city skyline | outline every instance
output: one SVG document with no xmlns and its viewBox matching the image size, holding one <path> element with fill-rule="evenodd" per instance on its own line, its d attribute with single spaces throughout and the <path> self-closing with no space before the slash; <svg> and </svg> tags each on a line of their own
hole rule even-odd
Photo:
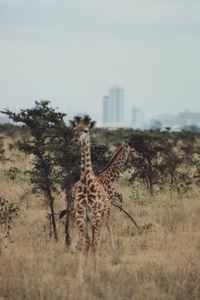
<svg viewBox="0 0 200 300">
<path fill-rule="evenodd" d="M 132 106 L 132 111 L 130 120 L 126 120 L 126 121 L 122 119 L 117 122 L 114 122 L 113 115 L 110 122 L 106 122 L 103 118 L 103 114 L 104 108 L 103 104 L 105 97 L 108 98 L 108 96 L 104 96 L 102 99 L 102 116 L 101 120 L 97 119 L 97 127 L 130 127 L 134 129 L 149 129 L 159 127 L 164 129 L 168 127 L 172 129 L 181 129 L 188 126 L 196 126 L 200 128 L 200 112 L 193 112 L 188 109 L 181 111 L 176 114 L 172 114 L 167 112 L 162 113 L 157 115 L 152 118 L 146 119 L 144 118 L 145 112 L 138 107 Z M 68 120 L 72 119 L 76 115 L 84 115 L 89 113 L 84 111 L 75 112 L 70 105 L 66 111 L 61 111 L 66 114 L 65 120 L 68 124 Z M 7 123 L 11 123 L 8 117 L 0 113 L 0 124 Z M 114 86 L 110 87 L 109 91 L 117 89 L 121 90 L 124 95 L 124 89 L 118 85 Z M 117 103 L 112 103 L 112 105 L 109 104 L 109 109 L 112 109 L 114 104 L 115 107 Z M 124 103 L 124 98 L 122 98 L 122 99 Z M 91 115 L 92 119 L 94 117 Z M 18 110 L 14 112 L 18 112 Z M 26 109 L 27 107 L 23 108 Z"/>
<path fill-rule="evenodd" d="M 104 118 L 104 113 L 105 109 L 112 111 L 113 106 L 117 105 L 116 103 L 108 104 L 108 102 L 105 106 L 105 100 L 106 102 L 110 99 L 107 95 L 102 97 L 102 115 L 101 119 L 96 120 L 98 126 L 109 127 L 131 127 L 134 129 L 148 129 L 153 128 L 156 122 L 160 122 L 163 128 L 170 127 L 175 129 L 182 128 L 186 126 L 196 126 L 200 127 L 200 111 L 193 112 L 188 109 L 183 110 L 176 113 L 163 112 L 159 114 L 147 119 L 145 116 L 145 112 L 138 107 L 134 107 L 134 103 L 131 108 L 130 120 L 123 120 L 116 122 L 113 120 L 117 117 L 114 115 L 110 117 L 110 122 Z M 117 89 L 121 90 L 123 95 L 122 100 L 123 98 L 123 110 L 125 113 L 127 109 L 125 105 L 124 93 L 125 93 L 124 89 L 119 85 L 115 84 L 108 89 L 110 95 L 110 91 Z M 72 119 L 74 115 L 83 115 L 88 113 L 86 112 L 76 112 L 72 113 L 72 107 L 69 107 L 69 113 L 67 119 Z M 116 107 L 113 109 L 116 110 Z"/>
<path fill-rule="evenodd" d="M 146 116 L 146 111 L 141 109 L 140 107 L 134 105 L 134 101 L 130 106 L 131 108 L 129 112 L 129 118 L 124 120 L 124 116 L 127 115 L 128 109 L 125 104 L 126 104 L 126 100 L 124 96 L 126 92 L 122 86 L 118 84 L 116 84 L 109 87 L 107 92 L 109 96 L 101 96 L 101 114 L 100 118 L 96 118 L 98 126 L 105 126 L 110 125 L 107 127 L 115 127 L 118 125 L 122 127 L 131 127 L 136 129 L 140 129 L 151 128 L 155 122 L 163 123 L 163 127 L 172 127 L 178 124 L 177 121 L 178 116 L 184 116 L 188 115 L 192 116 L 193 115 L 196 120 L 198 119 L 199 121 L 195 121 L 194 124 L 188 121 L 190 123 L 184 125 L 196 125 L 200 127 L 200 110 L 195 112 L 187 108 L 180 111 L 171 113 L 168 111 L 163 111 L 158 114 L 148 118 Z M 121 120 L 115 121 L 114 120 L 116 117 L 116 112 L 111 116 L 110 122 L 106 122 L 103 118 L 104 105 L 104 101 L 108 99 L 115 90 L 118 90 L 122 92 L 122 104 L 123 110 L 122 108 L 123 114 L 122 112 L 123 117 Z M 94 115 L 90 113 L 86 110 L 78 111 L 74 109 L 73 105 L 68 105 L 67 109 L 63 110 L 58 107 L 53 107 L 66 114 L 66 120 L 72 119 L 76 115 L 80 115 L 89 114 L 94 119 Z M 4 121 L 9 119 L 6 116 L 0 113 L 0 123 L 4 123 Z M 9 109 L 17 112 L 21 109 L 25 109 L 29 107 L 28 106 L 17 109 L 11 107 L 5 106 Z M 109 107 L 110 113 L 112 112 L 113 102 Z M 38 99 L 41 100 L 48 100 L 51 102 L 50 105 L 53 106 L 52 100 L 46 99 Z M 34 100 L 33 103 L 30 107 L 32 107 L 35 105 Z M 189 117 L 189 119 L 192 118 L 194 117 Z M 113 105 L 116 106 L 116 103 Z M 115 110 L 117 109 L 115 106 Z"/>
</svg>

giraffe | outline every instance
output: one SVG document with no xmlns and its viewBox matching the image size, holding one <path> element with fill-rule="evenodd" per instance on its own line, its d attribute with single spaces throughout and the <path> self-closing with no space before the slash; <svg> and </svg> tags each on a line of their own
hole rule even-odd
<svg viewBox="0 0 200 300">
<path fill-rule="evenodd" d="M 90 144 L 90 136 L 89 131 L 94 125 L 94 123 L 88 115 L 83 117 L 75 117 L 73 121 L 70 121 L 74 129 L 74 139 L 81 143 L 81 170 L 80 179 L 74 186 L 74 201 L 75 223 L 78 230 L 78 236 L 79 236 L 76 247 L 79 252 L 78 277 L 81 282 L 83 279 L 83 268 L 82 264 L 83 256 L 83 251 L 88 256 L 89 249 L 91 248 L 93 254 L 96 274 L 98 275 L 98 248 L 100 241 L 100 235 L 103 225 L 106 225 L 110 235 L 111 245 L 114 249 L 114 244 L 112 236 L 112 232 L 110 222 L 110 202 L 108 194 L 99 180 L 94 174 L 91 161 Z M 88 219 L 92 230 L 91 238 L 90 238 L 88 227 Z"/>
<path fill-rule="evenodd" d="M 107 193 L 110 200 L 110 201 L 115 197 L 119 197 L 120 194 L 116 191 L 113 183 L 125 169 L 125 165 L 129 156 L 131 154 L 135 156 L 135 150 L 131 147 L 130 147 L 128 143 L 126 143 L 119 146 L 118 146 L 111 159 L 101 172 L 97 175 L 97 177 Z M 71 226 L 74 226 L 75 222 L 75 216 L 74 205 L 73 200 L 72 202 L 69 208 L 68 207 L 70 222 Z M 60 211 L 60 218 L 62 218 L 67 213 L 67 209 Z M 80 181 L 76 182 L 74 186 L 79 185 L 79 182 Z"/>
<path fill-rule="evenodd" d="M 115 190 L 113 183 L 119 176 L 124 170 L 128 157 L 131 153 L 134 153 L 134 150 L 130 147 L 128 143 L 119 146 L 117 149 L 109 162 L 104 168 L 97 176 L 107 192 L 109 196 L 109 199 L 112 200 L 114 196 L 118 195 L 118 194 Z"/>
</svg>

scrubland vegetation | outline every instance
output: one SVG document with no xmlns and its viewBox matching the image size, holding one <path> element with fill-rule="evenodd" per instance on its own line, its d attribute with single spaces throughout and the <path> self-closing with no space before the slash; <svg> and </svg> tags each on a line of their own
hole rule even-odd
<svg viewBox="0 0 200 300">
<path fill-rule="evenodd" d="M 126 215 L 117 208 L 112 207 L 113 232 L 117 250 L 112 252 L 107 236 L 107 232 L 103 232 L 100 248 L 100 278 L 96 278 L 90 261 L 86 269 L 84 284 L 78 287 L 76 279 L 78 257 L 74 247 L 77 231 L 69 230 L 65 218 L 59 220 L 59 214 L 71 200 L 70 188 L 79 176 L 79 148 L 71 144 L 72 133 L 70 128 L 64 126 L 62 122 L 63 114 L 59 115 L 59 123 L 55 110 L 51 111 L 51 120 L 44 119 L 48 114 L 49 103 L 40 104 L 35 108 L 39 112 L 45 108 L 45 114 L 39 114 L 32 128 L 26 123 L 26 127 L 0 126 L 0 197 L 9 201 L 1 206 L 0 223 L 0 299 L 53 299 L 153 299 L 200 299 L 200 188 L 199 184 L 200 166 L 200 135 L 192 132 L 143 132 L 121 129 L 114 131 L 103 129 L 95 129 L 92 134 L 93 140 L 92 150 L 95 172 L 99 172 L 109 160 L 118 143 L 127 142 L 137 150 L 137 157 L 130 157 L 124 173 L 116 182 L 117 191 L 123 196 L 122 207 L 132 216 L 139 226 L 139 231 Z M 56 228 L 52 227 L 53 216 Z M 7 204 L 7 215 L 4 213 Z M 68 247 L 71 238 L 72 245 Z"/>
</svg>

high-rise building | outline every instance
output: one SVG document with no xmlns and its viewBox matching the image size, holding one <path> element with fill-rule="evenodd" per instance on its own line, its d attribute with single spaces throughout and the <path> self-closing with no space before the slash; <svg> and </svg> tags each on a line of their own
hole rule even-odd
<svg viewBox="0 0 200 300">
<path fill-rule="evenodd" d="M 165 114 L 161 114 L 157 116 L 157 117 L 150 120 L 150 128 L 158 128 L 160 125 L 160 129 L 164 129 L 168 127 L 172 129 L 174 128 L 178 128 L 179 127 L 178 123 L 177 116 L 172 114 L 166 113 Z"/>
<path fill-rule="evenodd" d="M 197 112 L 193 113 L 195 112 L 191 112 L 188 110 L 184 111 L 186 112 L 179 113 L 177 119 L 178 117 L 178 121 L 180 125 L 180 127 L 190 126 L 195 125 L 193 126 L 198 126 L 199 128 L 200 124 L 200 113 Z"/>
<path fill-rule="evenodd" d="M 175 130 L 182 129 L 189 126 L 195 126 L 200 127 L 200 113 L 196 112 L 191 112 L 188 110 L 184 111 L 186 112 L 182 112 L 176 115 L 168 114 L 162 114 L 153 119 L 151 119 L 150 124 L 150 128 L 156 128 L 160 123 L 160 129 L 164 129 L 168 127 L 172 129 L 170 130 Z"/>
<path fill-rule="evenodd" d="M 143 129 L 144 127 L 144 116 L 143 111 L 135 107 L 133 107 L 132 114 L 132 125 L 133 129 Z"/>
<path fill-rule="evenodd" d="M 124 124 L 124 89 L 118 86 L 114 86 L 110 88 L 108 96 L 104 96 L 103 101 L 103 122 L 104 126 L 119 127 L 123 126 Z"/>
</svg>

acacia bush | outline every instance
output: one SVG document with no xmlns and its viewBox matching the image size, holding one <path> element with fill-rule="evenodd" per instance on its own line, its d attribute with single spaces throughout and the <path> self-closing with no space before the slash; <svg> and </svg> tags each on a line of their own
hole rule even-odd
<svg viewBox="0 0 200 300">
<path fill-rule="evenodd" d="M 138 157 L 133 157 L 131 162 L 131 166 L 134 165 L 134 170 L 131 174 L 130 183 L 137 179 L 139 179 L 144 183 L 152 196 L 153 194 L 155 185 L 162 185 L 163 183 L 162 171 L 164 166 L 164 163 L 162 157 L 162 152 L 164 148 L 160 141 L 160 137 L 157 132 L 153 133 L 145 132 L 141 132 L 137 131 L 134 135 L 130 137 L 130 144 L 137 152 L 139 154 Z"/>
<path fill-rule="evenodd" d="M 56 174 L 54 170 L 53 163 L 50 155 L 48 150 L 50 137 L 51 129 L 54 125 L 54 122 L 63 118 L 64 114 L 58 112 L 54 109 L 49 107 L 49 101 L 43 101 L 39 102 L 35 101 L 35 107 L 28 109 L 24 109 L 17 113 L 12 112 L 8 110 L 2 111 L 2 113 L 7 114 L 14 122 L 18 123 L 23 124 L 27 127 L 30 132 L 30 138 L 25 140 L 25 138 L 18 142 L 18 148 L 28 154 L 33 154 L 35 158 L 33 161 L 33 166 L 32 170 L 27 172 L 30 174 L 30 178 L 33 185 L 33 192 L 43 192 L 46 198 L 51 212 L 50 217 L 51 215 L 50 221 L 52 225 L 53 231 L 53 235 L 56 241 L 58 239 L 57 232 L 55 216 L 54 205 L 54 197 L 53 193 L 56 192 L 56 186 L 55 182 Z"/>
<path fill-rule="evenodd" d="M 134 170 L 131 172 L 130 183 L 140 179 L 149 191 L 151 195 L 153 195 L 156 187 L 163 189 L 168 186 L 172 189 L 174 189 L 179 193 L 183 193 L 189 190 L 193 182 L 194 172 L 198 165 L 195 159 L 195 155 L 200 152 L 198 141 L 199 135 L 189 132 L 174 132 L 146 131 L 142 132 L 138 131 L 130 136 L 130 145 L 138 152 L 138 157 L 132 157 L 130 167 L 134 166 Z"/>
</svg>

